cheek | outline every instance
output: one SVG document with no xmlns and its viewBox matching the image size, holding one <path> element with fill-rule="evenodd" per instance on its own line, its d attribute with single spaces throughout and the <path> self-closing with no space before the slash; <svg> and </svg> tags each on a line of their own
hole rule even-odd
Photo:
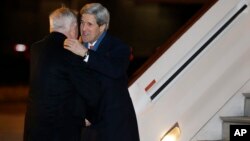
<svg viewBox="0 0 250 141">
<path fill-rule="evenodd" d="M 83 26 L 84 27 L 81 23 L 80 25 L 80 30 L 83 30 Z"/>
<path fill-rule="evenodd" d="M 96 35 L 96 30 L 92 29 L 89 29 L 88 31 L 89 35 L 89 39 L 90 37 L 92 41 L 93 39 Z"/>
<path fill-rule="evenodd" d="M 85 33 L 85 36 L 82 36 L 82 40 L 85 42 L 90 42 L 95 41 L 99 34 L 99 29 L 97 28 L 93 28 L 87 27 L 89 28 L 85 27 L 83 31 L 83 29 L 81 26 L 81 34 L 84 35 Z"/>
</svg>

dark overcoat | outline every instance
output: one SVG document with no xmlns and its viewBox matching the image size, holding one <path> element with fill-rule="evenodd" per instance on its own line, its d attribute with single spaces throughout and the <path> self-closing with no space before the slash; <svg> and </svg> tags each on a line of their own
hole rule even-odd
<svg viewBox="0 0 250 141">
<path fill-rule="evenodd" d="M 75 55 L 63 48 L 63 43 L 67 36 L 57 32 L 52 32 L 42 40 L 33 44 L 31 48 L 30 90 L 28 98 L 27 110 L 25 118 L 24 137 L 24 141 L 79 141 L 80 139 L 81 130 L 86 113 L 87 108 L 91 111 L 98 111 L 94 108 L 99 104 L 99 98 L 98 83 L 94 80 L 91 72 L 87 70 L 83 63 L 82 58 Z"/>
<path fill-rule="evenodd" d="M 108 34 L 106 34 L 103 39 L 100 43 L 96 51 L 89 50 L 89 59 L 87 63 L 88 68 L 94 71 L 98 74 L 96 79 L 100 82 L 101 87 L 101 102 L 100 107 L 97 118 L 93 118 L 93 126 L 89 129 L 98 129 L 96 133 L 97 135 L 97 141 L 139 141 L 139 135 L 136 115 L 131 98 L 130 97 L 128 89 L 127 76 L 127 70 L 129 63 L 130 49 L 127 45 L 117 38 Z"/>
</svg>

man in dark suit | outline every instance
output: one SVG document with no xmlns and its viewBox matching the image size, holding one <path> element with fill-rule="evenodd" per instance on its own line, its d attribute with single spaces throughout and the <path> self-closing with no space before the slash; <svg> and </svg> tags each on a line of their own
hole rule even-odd
<svg viewBox="0 0 250 141">
<path fill-rule="evenodd" d="M 127 76 L 126 72 L 129 64 L 130 49 L 127 45 L 117 38 L 107 33 L 109 25 L 109 11 L 99 3 L 92 3 L 84 6 L 81 10 L 81 23 L 80 27 L 81 33 L 81 39 L 84 44 L 82 44 L 76 40 L 72 39 L 65 40 L 65 48 L 78 55 L 83 57 L 83 62 L 86 62 L 88 68 L 97 73 L 97 75 L 92 78 L 99 81 L 101 85 L 101 101 L 97 116 L 88 117 L 91 123 L 85 135 L 86 141 L 92 140 L 87 136 L 93 136 L 95 133 L 94 140 L 99 141 L 139 141 L 139 135 L 136 115 L 131 98 L 130 97 L 127 84 Z M 91 135 L 91 131 L 96 131 Z"/>
<path fill-rule="evenodd" d="M 98 111 L 95 109 L 99 102 L 99 84 L 92 79 L 93 75 L 84 65 L 82 58 L 68 51 L 63 48 L 63 43 L 66 38 L 76 39 L 78 35 L 77 15 L 71 10 L 65 7 L 62 7 L 52 12 L 49 17 L 50 23 L 50 34 L 43 39 L 33 44 L 31 48 L 31 65 L 30 86 L 30 90 L 28 99 L 27 110 L 25 118 L 24 141 L 80 141 L 81 129 L 83 125 L 87 109 L 89 110 Z"/>
</svg>

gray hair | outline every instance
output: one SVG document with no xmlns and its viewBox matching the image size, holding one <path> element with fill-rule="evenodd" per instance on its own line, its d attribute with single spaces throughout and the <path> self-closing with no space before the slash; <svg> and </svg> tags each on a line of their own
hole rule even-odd
<svg viewBox="0 0 250 141">
<path fill-rule="evenodd" d="M 80 11 L 81 16 L 83 14 L 91 14 L 95 16 L 97 23 L 99 26 L 107 24 L 106 25 L 105 31 L 106 30 L 109 28 L 110 16 L 109 12 L 106 7 L 105 7 L 99 3 L 91 3 L 84 5 Z"/>
<path fill-rule="evenodd" d="M 55 10 L 49 15 L 50 29 L 50 31 L 69 31 L 71 24 L 77 22 L 77 13 L 74 11 L 64 6 L 62 6 L 62 7 Z"/>
</svg>

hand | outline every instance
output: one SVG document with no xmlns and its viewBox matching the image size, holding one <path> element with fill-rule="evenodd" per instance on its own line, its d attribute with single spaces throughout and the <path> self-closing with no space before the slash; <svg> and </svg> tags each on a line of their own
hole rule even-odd
<svg viewBox="0 0 250 141">
<path fill-rule="evenodd" d="M 82 57 L 85 56 L 86 52 L 87 54 L 88 49 L 81 44 L 78 40 L 74 39 L 65 39 L 64 44 L 64 48 L 72 52 L 73 53 Z"/>
</svg>

